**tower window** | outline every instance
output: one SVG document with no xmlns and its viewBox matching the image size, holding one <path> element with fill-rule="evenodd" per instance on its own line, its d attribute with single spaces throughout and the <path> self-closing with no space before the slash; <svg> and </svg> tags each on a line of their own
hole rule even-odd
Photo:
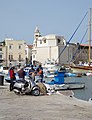
<svg viewBox="0 0 92 120">
<path fill-rule="evenodd" d="M 33 55 L 33 58 L 35 58 L 35 55 Z"/>
<path fill-rule="evenodd" d="M 36 35 L 37 38 L 39 35 Z"/>
<path fill-rule="evenodd" d="M 40 40 L 40 44 L 42 44 L 42 40 Z"/>
<path fill-rule="evenodd" d="M 9 45 L 9 49 L 13 48 L 11 47 L 13 46 Z"/>
<path fill-rule="evenodd" d="M 0 58 L 2 58 L 2 55 L 0 55 Z"/>
<path fill-rule="evenodd" d="M 58 40 L 58 43 L 60 43 L 60 39 L 56 39 Z"/>
<path fill-rule="evenodd" d="M 46 40 L 44 40 L 44 43 L 46 43 Z"/>
<path fill-rule="evenodd" d="M 13 60 L 13 55 L 9 55 L 9 59 L 10 61 Z"/>
<path fill-rule="evenodd" d="M 0 48 L 0 51 L 2 51 L 2 48 Z"/>
<path fill-rule="evenodd" d="M 19 49 L 21 49 L 21 45 L 19 45 Z"/>
<path fill-rule="evenodd" d="M 21 61 L 21 55 L 19 55 L 19 61 Z"/>
</svg>

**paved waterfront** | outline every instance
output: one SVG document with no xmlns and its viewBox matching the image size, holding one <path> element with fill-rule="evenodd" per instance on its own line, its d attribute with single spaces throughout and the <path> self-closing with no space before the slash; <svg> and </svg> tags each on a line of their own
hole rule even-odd
<svg viewBox="0 0 92 120">
<path fill-rule="evenodd" d="M 22 96 L 18 96 L 13 93 L 14 92 L 9 92 L 9 85 L 7 84 L 3 85 L 5 86 L 0 86 L 0 120 L 92 120 L 92 103 L 90 102 L 89 102 L 78 100 L 74 98 L 68 96 L 68 94 L 65 95 L 61 94 L 62 95 L 56 94 L 45 96 L 25 96 L 27 95 Z"/>
</svg>

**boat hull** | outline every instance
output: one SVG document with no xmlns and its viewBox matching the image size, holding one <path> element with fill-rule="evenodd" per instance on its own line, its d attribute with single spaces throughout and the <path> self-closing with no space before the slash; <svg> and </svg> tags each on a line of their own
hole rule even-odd
<svg viewBox="0 0 92 120">
<path fill-rule="evenodd" d="M 86 66 L 71 66 L 71 69 L 73 73 L 83 73 L 92 72 L 92 67 Z"/>
<path fill-rule="evenodd" d="M 71 82 L 69 83 L 60 84 L 56 84 L 50 85 L 52 84 L 48 85 L 50 84 L 45 84 L 45 85 L 47 88 L 47 90 L 51 90 L 49 89 L 57 91 L 62 90 L 69 90 L 80 89 L 84 89 L 85 88 L 85 84 L 84 83 L 76 82 Z"/>
</svg>

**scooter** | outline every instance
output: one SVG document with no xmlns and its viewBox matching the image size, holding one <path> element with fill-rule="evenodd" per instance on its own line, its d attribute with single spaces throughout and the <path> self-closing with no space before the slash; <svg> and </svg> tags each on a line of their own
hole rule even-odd
<svg viewBox="0 0 92 120">
<path fill-rule="evenodd" d="M 16 94 L 20 94 L 25 95 L 23 94 L 28 94 L 36 96 L 39 96 L 40 94 L 40 90 L 39 86 L 37 86 L 35 82 L 32 78 L 28 77 L 30 78 L 27 80 L 22 80 L 20 79 L 15 81 L 14 83 L 13 90 Z"/>
</svg>

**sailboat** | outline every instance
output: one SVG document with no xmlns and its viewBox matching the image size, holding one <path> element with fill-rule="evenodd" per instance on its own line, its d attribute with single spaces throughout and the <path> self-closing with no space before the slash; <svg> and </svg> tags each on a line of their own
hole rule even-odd
<svg viewBox="0 0 92 120">
<path fill-rule="evenodd" d="M 90 7 L 89 18 L 89 32 L 88 33 L 90 34 L 88 34 L 89 48 L 89 53 L 88 57 L 89 55 L 88 60 L 88 65 L 80 65 L 82 66 L 78 65 L 70 65 L 71 69 L 73 72 L 74 73 L 88 73 L 88 72 L 92 73 L 92 65 L 90 64 L 91 62 L 91 58 L 90 60 L 91 51 L 90 53 L 91 49 L 91 9 Z"/>
<path fill-rule="evenodd" d="M 92 73 L 92 66 L 88 65 L 90 66 L 86 66 L 82 65 L 84 66 L 74 65 L 70 65 L 71 69 L 73 73 Z"/>
</svg>

